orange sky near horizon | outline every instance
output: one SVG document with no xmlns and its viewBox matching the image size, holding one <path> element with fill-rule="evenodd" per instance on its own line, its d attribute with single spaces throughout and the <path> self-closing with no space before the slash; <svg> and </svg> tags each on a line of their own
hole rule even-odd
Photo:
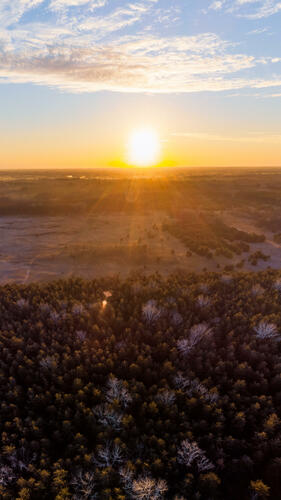
<svg viewBox="0 0 281 500">
<path fill-rule="evenodd" d="M 280 33 L 281 3 L 276 0 L 225 0 L 221 1 L 141 0 L 136 3 L 129 0 L 1 0 L 0 5 L 0 168 L 58 168 L 127 166 L 130 162 L 141 164 L 140 158 L 133 154 L 128 158 L 128 145 L 132 132 L 146 126 L 152 128 L 159 137 L 162 153 L 155 164 L 162 166 L 281 166 L 281 80 Z M 140 148 L 139 156 L 148 164 L 146 148 Z"/>
<path fill-rule="evenodd" d="M 130 167 L 135 165 L 128 163 L 126 150 L 127 150 L 130 132 L 127 132 L 106 140 L 85 140 L 74 139 L 66 134 L 62 137 L 49 135 L 41 138 L 39 134 L 16 138 L 16 148 L 14 135 L 10 140 L 0 138 L 1 158 L 0 169 L 12 168 L 16 169 L 23 168 L 73 168 L 116 167 Z M 198 136 L 167 136 L 159 134 L 161 139 L 161 152 L 158 161 L 150 166 L 174 167 L 180 166 L 281 166 L 281 147 L 277 137 L 273 136 L 267 137 L 251 137 L 248 142 L 245 138 L 207 136 L 198 134 Z"/>
</svg>

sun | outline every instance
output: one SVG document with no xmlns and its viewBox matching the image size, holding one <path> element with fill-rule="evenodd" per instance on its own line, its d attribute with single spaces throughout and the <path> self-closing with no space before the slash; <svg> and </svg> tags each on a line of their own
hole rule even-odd
<svg viewBox="0 0 281 500">
<path fill-rule="evenodd" d="M 159 161 L 160 155 L 160 142 L 159 137 L 157 133 L 154 129 L 146 127 L 147 128 L 138 129 L 133 131 L 129 139 L 128 148 L 128 153 L 127 158 L 128 164 L 133 165 L 139 167 L 147 167 L 156 165 Z"/>
</svg>

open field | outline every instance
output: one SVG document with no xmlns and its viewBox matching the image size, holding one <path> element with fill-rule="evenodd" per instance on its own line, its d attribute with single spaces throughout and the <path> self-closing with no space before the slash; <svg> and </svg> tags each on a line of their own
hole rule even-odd
<svg viewBox="0 0 281 500">
<path fill-rule="evenodd" d="M 126 275 L 132 271 L 169 273 L 181 269 L 187 271 L 217 270 L 230 271 L 234 268 L 249 270 L 263 270 L 269 266 L 278 269 L 281 261 L 281 240 L 275 237 L 281 232 L 281 215 L 279 220 L 281 198 L 277 187 L 281 187 L 281 171 L 276 169 L 271 171 L 239 169 L 239 175 L 234 168 L 227 171 L 213 170 L 179 170 L 170 173 L 159 171 L 149 174 L 140 170 L 135 176 L 119 171 L 106 171 L 101 178 L 96 171 L 79 175 L 57 172 L 45 172 L 34 175 L 30 172 L 2 174 L 0 181 L 0 281 L 27 282 L 73 276 L 92 277 L 117 274 Z"/>
<path fill-rule="evenodd" d="M 238 264 L 242 258 L 245 259 L 244 269 L 264 270 L 269 265 L 274 268 L 280 268 L 281 246 L 273 241 L 270 232 L 265 242 L 252 244 L 252 251 L 260 250 L 271 257 L 268 261 L 261 260 L 253 267 L 246 259 L 250 252 L 245 252 L 230 259 L 220 255 L 211 259 L 196 254 L 188 255 L 184 244 L 162 229 L 162 221 L 168 220 L 162 212 L 146 215 L 99 215 L 87 217 L 72 217 L 68 216 L 50 217 L 0 217 L 1 242 L 0 265 L 0 280 L 4 282 L 9 281 L 24 282 L 52 279 L 56 277 L 78 275 L 84 277 L 94 277 L 119 273 L 125 275 L 132 271 L 140 270 L 150 272 L 154 270 L 166 274 L 178 269 L 201 271 L 205 268 L 214 271 L 221 267 Z M 253 225 L 228 213 L 227 218 L 238 228 L 246 227 L 253 230 Z"/>
</svg>

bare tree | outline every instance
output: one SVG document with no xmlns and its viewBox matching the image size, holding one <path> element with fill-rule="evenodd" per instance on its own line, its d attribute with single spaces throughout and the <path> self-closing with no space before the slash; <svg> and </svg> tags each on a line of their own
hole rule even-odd
<svg viewBox="0 0 281 500">
<path fill-rule="evenodd" d="M 28 308 L 29 304 L 29 303 L 26 299 L 22 298 L 18 299 L 16 303 L 19 308 L 21 309 Z"/>
<path fill-rule="evenodd" d="M 163 499 L 168 489 L 166 481 L 160 479 L 156 480 L 148 476 L 144 476 L 144 477 L 134 480 L 132 486 L 132 495 L 134 499 L 141 500 L 152 500 Z"/>
<path fill-rule="evenodd" d="M 174 403 L 176 399 L 176 396 L 174 391 L 168 389 L 164 389 L 166 390 L 159 391 L 157 395 L 156 396 L 156 400 L 161 404 L 165 406 L 172 406 Z"/>
<path fill-rule="evenodd" d="M 107 442 L 106 445 L 98 450 L 96 455 L 92 458 L 95 465 L 101 468 L 113 467 L 118 465 L 123 462 L 123 455 L 120 446 L 115 443 Z"/>
<path fill-rule="evenodd" d="M 178 462 L 184 465 L 188 468 L 195 464 L 197 468 L 198 472 L 205 472 L 213 469 L 214 465 L 207 459 L 204 452 L 200 449 L 195 441 L 191 442 L 187 440 L 182 441 L 181 445 L 178 451 Z"/>
<path fill-rule="evenodd" d="M 210 327 L 205 323 L 199 323 L 201 324 L 194 325 L 190 330 L 190 334 L 188 338 L 186 339 L 179 340 L 177 343 L 178 350 L 179 350 L 181 354 L 185 355 L 189 354 L 192 349 L 204 338 L 210 336 L 212 332 L 212 328 Z"/>
<path fill-rule="evenodd" d="M 276 325 L 272 323 L 270 323 L 264 320 L 261 320 L 258 325 L 254 327 L 254 330 L 258 339 L 275 339 L 280 336 L 279 335 Z"/>
<path fill-rule="evenodd" d="M 176 387 L 182 390 L 190 397 L 192 397 L 196 393 L 203 397 L 207 402 L 212 403 L 216 402 L 219 396 L 217 392 L 210 392 L 207 387 L 200 383 L 201 382 L 197 379 L 192 380 L 186 377 L 183 377 L 182 374 L 178 374 L 174 379 Z"/>
<path fill-rule="evenodd" d="M 185 390 L 190 386 L 190 379 L 186 377 L 183 376 L 182 373 L 178 373 L 174 378 L 174 382 L 177 388 L 184 391 Z"/>
<path fill-rule="evenodd" d="M 188 355 L 194 346 L 191 346 L 189 339 L 183 339 L 177 341 L 177 347 L 180 353 L 186 356 L 187 355 Z"/>
<path fill-rule="evenodd" d="M 39 363 L 40 367 L 46 370 L 49 370 L 56 367 L 57 365 L 56 358 L 53 356 L 48 356 L 46 357 L 41 359 Z"/>
<path fill-rule="evenodd" d="M 21 446 L 22 447 L 18 448 L 5 456 L 5 457 L 9 464 L 9 466 L 15 474 L 19 472 L 22 473 L 22 471 L 26 471 L 31 463 L 35 462 L 36 458 L 36 454 L 31 454 L 25 447 Z"/>
<path fill-rule="evenodd" d="M 122 482 L 123 482 L 125 490 L 129 495 L 132 491 L 133 477 L 133 473 L 131 469 L 128 468 L 130 467 L 124 467 L 119 470 L 119 474 Z"/>
<path fill-rule="evenodd" d="M 108 428 L 111 428 L 117 431 L 121 430 L 122 426 L 122 423 L 123 413 L 117 411 L 108 404 L 104 404 L 106 405 L 100 405 L 96 406 L 93 410 L 93 412 L 97 419 L 100 424 Z"/>
<path fill-rule="evenodd" d="M 108 403 L 112 403 L 116 401 L 117 401 L 119 405 L 125 408 L 132 402 L 132 398 L 125 384 L 122 380 L 120 380 L 115 377 L 110 377 L 107 384 L 106 400 Z"/>
<path fill-rule="evenodd" d="M 58 324 L 58 323 L 60 319 L 60 314 L 56 311 L 51 311 L 50 314 L 50 319 L 51 319 L 53 323 Z"/>
<path fill-rule="evenodd" d="M 125 490 L 129 498 L 141 500 L 152 500 L 163 499 L 168 489 L 166 481 L 159 479 L 155 479 L 148 475 L 143 476 L 136 479 L 134 479 L 132 471 L 127 467 L 119 470 L 120 477 L 124 485 Z"/>
<path fill-rule="evenodd" d="M 16 478 L 16 476 L 12 468 L 4 465 L 0 466 L 0 486 L 5 487 L 14 482 L 15 482 Z"/>
<path fill-rule="evenodd" d="M 95 480 L 94 473 L 89 471 L 84 472 L 80 470 L 72 479 L 71 484 L 73 486 L 75 493 L 73 500 L 82 500 L 86 499 L 93 500 L 99 497 L 96 491 L 96 485 Z"/>
<path fill-rule="evenodd" d="M 161 310 L 157 307 L 156 302 L 155 300 L 149 300 L 142 308 L 142 314 L 144 318 L 144 320 L 148 323 L 152 323 L 156 321 L 160 318 L 161 314 Z"/>
</svg>

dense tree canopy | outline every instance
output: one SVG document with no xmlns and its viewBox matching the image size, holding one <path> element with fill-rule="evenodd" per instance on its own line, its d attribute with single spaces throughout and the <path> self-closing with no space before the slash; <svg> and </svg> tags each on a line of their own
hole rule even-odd
<svg viewBox="0 0 281 500">
<path fill-rule="evenodd" d="M 279 499 L 281 489 L 281 435 L 280 431 L 281 395 L 281 281 L 277 272 L 268 270 L 261 273 L 238 273 L 231 276 L 214 273 L 175 275 L 168 277 L 135 275 L 123 280 L 116 278 L 85 281 L 78 279 L 62 280 L 47 284 L 7 285 L 0 288 L 0 389 L 1 419 L 0 497 L 4 499 L 186 499 Z"/>
</svg>

